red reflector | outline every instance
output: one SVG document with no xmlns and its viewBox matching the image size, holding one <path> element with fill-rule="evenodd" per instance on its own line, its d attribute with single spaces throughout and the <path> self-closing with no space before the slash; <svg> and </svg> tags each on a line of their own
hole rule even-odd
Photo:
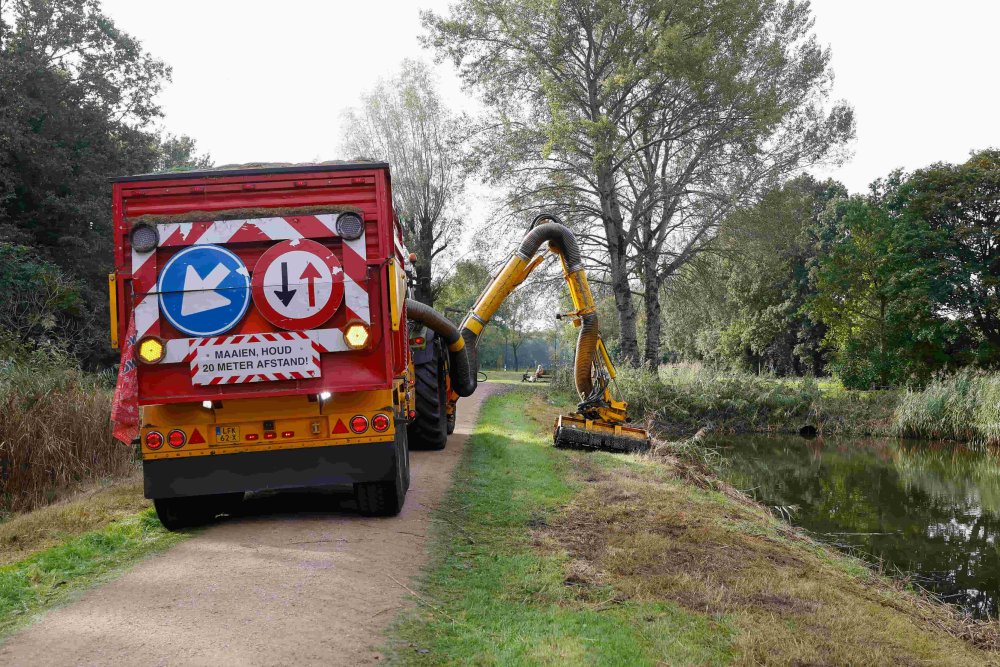
<svg viewBox="0 0 1000 667">
<path fill-rule="evenodd" d="M 260 435 L 253 433 L 250 434 L 247 434 L 245 437 L 246 440 L 251 441 L 258 440 Z"/>
<path fill-rule="evenodd" d="M 270 431 L 268 431 L 264 433 L 264 439 L 269 440 L 275 439 L 277 436 L 276 432 Z"/>
<path fill-rule="evenodd" d="M 192 431 L 193 432 L 188 441 L 189 444 L 201 444 L 206 441 L 197 428 Z"/>
<path fill-rule="evenodd" d="M 332 433 L 336 434 L 347 433 L 348 431 L 347 427 L 341 419 L 338 419 L 336 424 L 332 431 Z"/>
<path fill-rule="evenodd" d="M 173 448 L 180 448 L 186 443 L 186 434 L 182 431 L 178 429 L 174 429 L 168 435 L 168 444 Z"/>
<path fill-rule="evenodd" d="M 389 417 L 384 414 L 376 414 L 372 419 L 372 428 L 378 432 L 383 432 L 389 429 L 390 423 Z"/>
<path fill-rule="evenodd" d="M 418 337 L 413 340 L 415 345 L 423 345 L 425 341 L 423 337 Z"/>
<path fill-rule="evenodd" d="M 154 450 L 158 449 L 162 446 L 163 442 L 163 438 L 161 434 L 157 432 L 151 432 L 146 434 L 145 442 L 147 447 Z"/>
<path fill-rule="evenodd" d="M 292 431 L 283 431 L 281 435 L 282 435 L 283 438 L 290 438 L 294 436 L 294 432 Z"/>
<path fill-rule="evenodd" d="M 414 410 L 410 410 L 408 414 L 408 415 L 410 419 L 414 419 L 416 416 L 416 411 Z"/>
<path fill-rule="evenodd" d="M 352 418 L 350 422 L 351 430 L 355 433 L 364 433 L 368 428 L 368 422 L 367 418 L 361 415 L 359 415 Z"/>
</svg>

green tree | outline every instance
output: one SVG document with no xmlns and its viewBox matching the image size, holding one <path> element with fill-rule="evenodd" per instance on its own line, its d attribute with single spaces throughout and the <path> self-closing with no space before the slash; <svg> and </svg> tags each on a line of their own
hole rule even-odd
<svg viewBox="0 0 1000 667">
<path fill-rule="evenodd" d="M 829 327 L 826 340 L 835 353 L 834 368 L 845 384 L 855 388 L 878 387 L 923 380 L 932 372 L 949 364 L 959 364 L 964 361 L 950 353 L 961 336 L 962 323 L 944 317 L 937 305 L 928 268 L 912 250 L 914 243 L 901 172 L 896 172 L 887 179 L 873 184 L 869 195 L 852 197 L 838 202 L 834 208 L 838 220 L 837 237 L 829 252 L 818 263 L 815 270 L 816 294 L 809 305 L 811 314 Z"/>
<path fill-rule="evenodd" d="M 832 217 L 823 214 L 830 202 L 847 195 L 845 187 L 833 181 L 821 182 L 804 175 L 768 192 L 759 204 L 736 211 L 727 217 L 710 247 L 676 276 L 667 286 L 666 340 L 669 347 L 685 356 L 781 374 L 823 374 L 827 360 L 822 344 L 827 328 L 815 322 L 803 311 L 814 290 L 809 267 L 828 250 L 834 234 Z"/>
<path fill-rule="evenodd" d="M 909 278 L 928 286 L 924 293 L 933 299 L 936 308 L 942 315 L 965 323 L 980 339 L 978 358 L 981 363 L 991 366 L 1000 365 L 1000 150 L 990 149 L 973 154 L 969 160 L 959 165 L 941 163 L 913 173 L 902 187 L 902 195 L 906 200 L 906 225 L 902 235 L 903 251 L 916 259 L 916 265 Z"/>
<path fill-rule="evenodd" d="M 161 172 L 184 171 L 212 168 L 213 164 L 210 154 L 200 154 L 194 139 L 186 135 L 176 136 L 168 133 L 160 140 L 159 157 L 156 169 Z"/>
<path fill-rule="evenodd" d="M 155 97 L 169 76 L 168 67 L 142 50 L 138 41 L 118 29 L 94 0 L 13 0 L 0 5 L 0 143 L 0 240 L 30 246 L 41 258 L 59 266 L 69 279 L 80 279 L 85 316 L 80 319 L 81 356 L 91 364 L 112 359 L 107 348 L 107 300 L 106 275 L 112 265 L 111 203 L 108 185 L 109 176 L 154 171 L 159 159 L 159 139 L 151 125 L 161 116 Z"/>
</svg>

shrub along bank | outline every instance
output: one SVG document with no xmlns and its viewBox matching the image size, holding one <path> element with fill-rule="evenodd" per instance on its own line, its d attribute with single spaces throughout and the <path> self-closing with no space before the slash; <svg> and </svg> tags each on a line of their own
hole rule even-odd
<svg viewBox="0 0 1000 667">
<path fill-rule="evenodd" d="M 653 456 L 621 456 L 561 451 L 551 447 L 551 420 L 568 405 L 546 402 L 537 388 L 488 398 L 449 495 L 436 514 L 432 562 L 418 593 L 419 606 L 396 625 L 387 650 L 401 664 L 533 665 L 538 664 L 652 665 L 793 664 L 991 664 L 997 661 L 997 634 L 994 625 L 966 622 L 947 606 L 927 600 L 874 573 L 861 562 L 816 543 L 698 468 L 679 460 L 668 445 Z"/>
<path fill-rule="evenodd" d="M 933 380 L 921 389 L 871 390 L 847 390 L 835 379 L 781 378 L 687 366 L 666 366 L 656 374 L 644 370 L 620 369 L 616 383 L 634 418 L 646 419 L 654 431 L 667 438 L 690 435 L 705 427 L 722 432 L 798 432 L 804 426 L 814 427 L 820 435 L 873 436 L 952 440 L 1000 445 L 1000 374 L 968 371 Z M 570 394 L 572 379 L 564 372 L 555 373 L 557 387 Z"/>
</svg>

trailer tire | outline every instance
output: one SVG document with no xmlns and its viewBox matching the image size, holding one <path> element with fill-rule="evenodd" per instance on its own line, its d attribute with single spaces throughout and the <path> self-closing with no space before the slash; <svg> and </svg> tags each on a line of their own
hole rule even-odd
<svg viewBox="0 0 1000 667">
<path fill-rule="evenodd" d="M 416 415 L 407 430 L 412 449 L 443 450 L 447 444 L 448 428 L 446 374 L 446 356 L 441 338 L 435 337 L 433 343 L 433 356 L 425 362 L 415 365 Z"/>
<path fill-rule="evenodd" d="M 243 492 L 223 494 L 154 499 L 154 506 L 158 517 L 161 523 L 167 530 L 176 531 L 197 527 L 210 523 L 220 514 L 234 512 L 238 507 L 244 496 Z"/>
<path fill-rule="evenodd" d="M 410 475 L 409 454 L 406 435 L 404 430 L 401 440 L 397 445 L 393 479 L 372 482 L 356 483 L 353 488 L 359 513 L 365 516 L 394 516 L 399 514 L 405 502 L 405 497 L 410 484 Z"/>
</svg>

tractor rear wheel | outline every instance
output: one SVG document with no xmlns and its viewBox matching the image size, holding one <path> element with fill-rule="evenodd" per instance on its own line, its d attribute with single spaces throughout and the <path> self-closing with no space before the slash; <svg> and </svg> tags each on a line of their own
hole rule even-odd
<svg viewBox="0 0 1000 667">
<path fill-rule="evenodd" d="M 433 356 L 425 362 L 415 366 L 416 416 L 407 429 L 412 449 L 441 450 L 445 448 L 449 432 L 448 427 L 446 379 L 446 357 L 442 339 L 436 337 L 433 341 Z"/>
</svg>

